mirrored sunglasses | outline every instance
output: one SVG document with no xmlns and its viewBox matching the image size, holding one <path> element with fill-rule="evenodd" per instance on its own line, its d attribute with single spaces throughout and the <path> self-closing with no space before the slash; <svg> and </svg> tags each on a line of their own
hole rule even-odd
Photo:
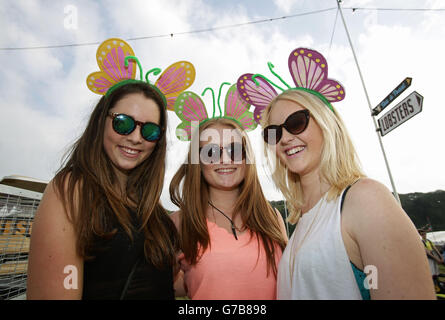
<svg viewBox="0 0 445 320">
<path fill-rule="evenodd" d="M 140 132 L 142 137 L 146 140 L 151 142 L 159 140 L 162 134 L 162 130 L 160 126 L 154 123 L 150 122 L 144 122 L 137 121 L 132 117 L 126 114 L 109 112 L 108 116 L 109 115 L 112 119 L 112 126 L 115 132 L 121 135 L 129 135 L 135 130 L 138 125 L 140 126 Z"/>
</svg>

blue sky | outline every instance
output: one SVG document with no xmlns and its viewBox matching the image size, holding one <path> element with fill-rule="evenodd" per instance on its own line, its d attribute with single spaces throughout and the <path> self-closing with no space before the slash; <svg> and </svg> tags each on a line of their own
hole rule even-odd
<svg viewBox="0 0 445 320">
<path fill-rule="evenodd" d="M 383 158 L 358 73 L 339 15 L 333 32 L 336 13 L 336 0 L 287 0 L 205 1 L 201 0 L 125 1 L 67 1 L 31 0 L 21 1 L 3 0 L 0 9 L 0 48 L 99 42 L 112 37 L 130 38 L 183 32 L 293 15 L 318 10 L 335 8 L 326 12 L 216 31 L 141 40 L 129 42 L 145 69 L 156 67 L 165 68 L 177 60 L 190 60 L 196 68 L 196 80 L 190 90 L 200 93 L 206 87 L 218 88 L 222 81 L 235 82 L 239 75 L 248 72 L 268 74 L 267 61 L 273 61 L 276 70 L 286 81 L 292 83 L 286 62 L 289 54 L 296 47 L 308 47 L 319 51 L 328 59 L 329 77 L 340 81 L 346 89 L 346 99 L 336 105 L 350 132 L 366 173 L 391 188 Z M 382 139 L 397 189 L 400 193 L 432 191 L 445 188 L 445 152 L 443 145 L 445 112 L 442 92 L 443 58 L 445 54 L 445 11 L 393 11 L 357 10 L 353 12 L 348 8 L 445 8 L 442 0 L 343 0 L 344 13 L 372 104 L 376 105 L 407 76 L 413 77 L 413 84 L 391 107 L 415 90 L 424 96 L 423 111 Z M 63 154 L 81 133 L 92 109 L 99 98 L 88 90 L 85 81 L 88 74 L 98 69 L 95 58 L 97 45 L 17 51 L 0 50 L 0 109 L 2 113 L 0 120 L 0 177 L 16 174 L 49 181 L 59 167 Z M 171 112 L 169 127 L 169 145 L 165 190 L 172 176 L 185 157 L 187 143 L 177 141 L 174 132 L 179 122 Z M 256 153 L 258 169 L 265 192 L 271 200 L 282 198 L 270 179 L 263 158 L 260 134 L 258 130 L 249 134 Z M 68 15 L 64 11 L 69 6 L 75 8 L 77 15 L 76 28 L 67 29 L 64 23 Z M 168 208 L 172 208 L 165 191 L 162 201 Z"/>
</svg>

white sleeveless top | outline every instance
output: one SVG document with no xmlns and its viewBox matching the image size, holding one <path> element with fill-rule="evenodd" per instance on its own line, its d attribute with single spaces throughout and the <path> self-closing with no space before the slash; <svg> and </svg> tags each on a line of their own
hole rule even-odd
<svg viewBox="0 0 445 320">
<path fill-rule="evenodd" d="M 337 199 L 327 202 L 326 193 L 311 210 L 301 216 L 292 235 L 279 263 L 277 282 L 277 299 L 362 299 L 343 241 L 341 233 L 341 219 L 340 210 L 341 194 Z"/>
</svg>

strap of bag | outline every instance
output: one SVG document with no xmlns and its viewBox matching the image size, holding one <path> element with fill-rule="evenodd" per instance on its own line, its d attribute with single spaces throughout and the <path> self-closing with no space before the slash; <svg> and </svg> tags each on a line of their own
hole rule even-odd
<svg viewBox="0 0 445 320">
<path fill-rule="evenodd" d="M 358 179 L 358 180 L 354 182 L 345 188 L 345 189 L 342 195 L 341 201 L 340 214 L 342 211 L 343 206 L 345 198 L 345 197 L 348 191 L 351 187 L 353 185 L 358 181 L 361 179 Z"/>
<path fill-rule="evenodd" d="M 340 212 L 342 212 L 343 205 L 344 203 L 345 197 L 348 191 L 352 185 L 349 185 L 345 190 L 342 195 L 341 202 Z"/>
<path fill-rule="evenodd" d="M 120 300 L 123 300 L 126 295 L 126 294 L 128 290 L 129 284 L 130 284 L 133 277 L 133 276 L 138 264 L 139 264 L 140 258 L 138 258 L 134 264 L 130 272 L 126 282 L 123 289 L 121 293 Z"/>
</svg>

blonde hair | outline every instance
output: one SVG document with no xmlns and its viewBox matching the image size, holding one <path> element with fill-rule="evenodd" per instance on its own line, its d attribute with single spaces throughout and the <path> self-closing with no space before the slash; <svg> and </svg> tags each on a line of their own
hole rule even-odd
<svg viewBox="0 0 445 320">
<path fill-rule="evenodd" d="M 360 162 L 346 128 L 342 120 L 334 108 L 330 109 L 322 100 L 313 94 L 302 90 L 291 89 L 284 92 L 277 96 L 268 106 L 263 112 L 261 125 L 266 128 L 270 123 L 270 115 L 275 105 L 278 101 L 287 100 L 293 102 L 309 111 L 311 115 L 311 119 L 317 123 L 321 130 L 323 137 L 323 143 L 320 164 L 320 179 L 331 186 L 327 193 L 327 201 L 332 200 L 339 196 L 344 188 L 361 178 L 365 176 L 361 168 Z M 293 224 L 297 223 L 301 215 L 301 209 L 303 205 L 303 192 L 300 181 L 299 175 L 288 170 L 285 165 L 275 153 L 271 151 L 269 145 L 265 143 L 264 150 L 267 159 L 272 171 L 272 178 L 285 197 L 289 204 L 290 210 L 288 221 Z"/>
<path fill-rule="evenodd" d="M 256 234 L 259 243 L 261 238 L 267 258 L 267 274 L 271 267 L 275 276 L 277 272 L 276 259 L 276 244 L 284 251 L 286 240 L 281 231 L 277 214 L 265 198 L 260 184 L 253 157 L 254 157 L 247 134 L 235 121 L 223 118 L 214 118 L 204 123 L 194 133 L 194 139 L 202 133 L 205 129 L 217 124 L 225 125 L 237 130 L 241 135 L 246 151 L 246 168 L 244 180 L 239 187 L 239 195 L 235 204 L 234 215 L 240 214 L 244 225 L 250 230 L 251 235 Z M 186 258 L 192 265 L 197 263 L 201 255 L 210 245 L 210 239 L 207 227 L 206 216 L 206 209 L 208 205 L 209 195 L 208 185 L 201 173 L 200 164 L 192 164 L 192 148 L 190 144 L 186 163 L 182 164 L 172 179 L 169 190 L 172 202 L 180 208 L 181 212 L 180 235 L 182 249 Z"/>
</svg>

